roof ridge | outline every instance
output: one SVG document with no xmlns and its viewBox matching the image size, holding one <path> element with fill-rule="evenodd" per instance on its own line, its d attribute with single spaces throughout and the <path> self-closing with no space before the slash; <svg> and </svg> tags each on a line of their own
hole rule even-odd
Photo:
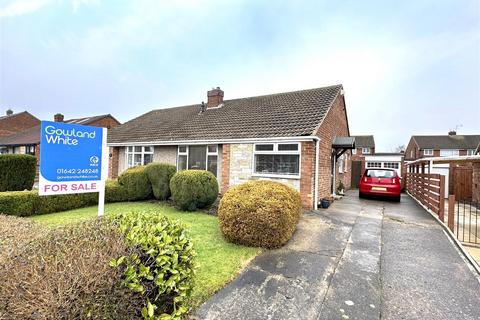
<svg viewBox="0 0 480 320">
<path fill-rule="evenodd" d="M 242 97 L 224 100 L 224 102 L 229 102 L 239 100 L 258 98 L 266 97 L 270 97 L 279 95 L 296 93 L 300 93 L 322 89 L 325 89 L 337 87 L 343 87 L 343 85 L 341 84 L 335 84 L 337 85 L 332 85 L 323 87 L 319 87 L 307 89 L 298 90 L 282 92 L 277 93 L 260 95 L 254 96 Z M 196 104 L 192 104 L 180 106 L 172 107 L 157 108 L 150 111 L 167 110 L 178 108 L 192 107 L 199 106 L 202 104 L 200 103 Z"/>
</svg>

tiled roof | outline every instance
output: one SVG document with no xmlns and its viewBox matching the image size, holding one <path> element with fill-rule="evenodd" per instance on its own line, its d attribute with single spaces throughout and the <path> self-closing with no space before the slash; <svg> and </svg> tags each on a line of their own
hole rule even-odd
<svg viewBox="0 0 480 320">
<path fill-rule="evenodd" d="M 109 131 L 108 142 L 113 143 L 167 141 L 219 139 L 259 138 L 297 136 L 304 136 L 313 134 L 319 124 L 323 119 L 336 97 L 341 91 L 342 85 L 336 85 L 322 88 L 229 100 L 225 100 L 222 107 L 209 109 L 201 113 L 201 104 L 164 109 L 153 110 Z"/>
<path fill-rule="evenodd" d="M 40 126 L 36 126 L 5 137 L 0 138 L 0 146 L 8 146 L 27 145 L 40 144 Z M 96 121 L 107 117 L 111 117 L 114 119 L 110 114 L 105 114 L 107 115 L 102 115 L 82 118 L 65 120 L 64 123 L 76 124 L 87 125 L 92 123 Z"/>
<path fill-rule="evenodd" d="M 375 146 L 374 136 L 372 135 L 360 135 L 356 136 L 352 136 L 355 138 L 355 147 L 358 148 L 367 147 L 374 148 Z"/>
<path fill-rule="evenodd" d="M 444 135 L 418 136 L 413 136 L 417 144 L 420 149 L 476 149 L 480 141 L 480 135 Z"/>
<path fill-rule="evenodd" d="M 8 136 L 0 138 L 0 146 L 9 146 L 26 145 L 30 145 L 39 144 L 40 138 L 40 126 L 35 126 L 30 128 Z"/>
<path fill-rule="evenodd" d="M 65 123 L 76 124 L 87 125 L 104 118 L 110 117 L 114 119 L 114 120 L 118 122 L 114 117 L 109 114 L 103 114 L 105 115 L 100 115 L 96 116 L 88 117 L 73 119 L 66 120 L 64 121 Z"/>
<path fill-rule="evenodd" d="M 20 112 L 9 115 L 0 116 L 0 121 L 7 119 L 10 119 L 22 114 L 26 113 L 32 115 L 27 111 L 22 111 L 24 112 Z"/>
</svg>

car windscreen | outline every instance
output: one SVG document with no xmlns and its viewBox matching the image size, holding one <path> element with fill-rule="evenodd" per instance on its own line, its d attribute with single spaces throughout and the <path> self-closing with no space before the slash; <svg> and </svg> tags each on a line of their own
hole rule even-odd
<svg viewBox="0 0 480 320">
<path fill-rule="evenodd" d="M 371 169 L 367 169 L 366 171 L 366 175 L 367 177 L 380 178 L 391 178 L 395 177 L 395 172 L 390 170 Z"/>
</svg>

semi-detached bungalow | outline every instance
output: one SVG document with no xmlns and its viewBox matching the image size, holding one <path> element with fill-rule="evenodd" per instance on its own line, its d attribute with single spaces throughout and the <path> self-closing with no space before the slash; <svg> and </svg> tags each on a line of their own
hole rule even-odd
<svg viewBox="0 0 480 320">
<path fill-rule="evenodd" d="M 299 191 L 305 208 L 314 209 L 321 198 L 331 195 L 333 188 L 333 162 L 336 170 L 336 186 L 341 180 L 347 189 L 350 185 L 349 159 L 351 146 L 345 145 L 345 138 L 350 136 L 343 89 L 342 84 L 328 87 L 230 100 L 224 100 L 224 92 L 218 87 L 207 92 L 207 103 L 151 111 L 108 131 L 108 145 L 113 148 L 110 157 L 110 177 L 114 178 L 127 168 L 146 164 L 153 161 L 166 162 L 176 165 L 178 170 L 191 169 L 209 170 L 218 178 L 221 192 L 225 192 L 228 187 L 253 179 L 269 179 L 288 184 Z M 343 141 L 337 146 L 334 141 Z"/>
</svg>

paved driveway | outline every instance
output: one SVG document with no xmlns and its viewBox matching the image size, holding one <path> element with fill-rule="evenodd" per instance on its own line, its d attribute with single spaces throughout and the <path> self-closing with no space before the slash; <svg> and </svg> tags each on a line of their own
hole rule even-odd
<svg viewBox="0 0 480 320">
<path fill-rule="evenodd" d="M 405 194 L 400 204 L 376 200 L 360 200 L 352 190 L 340 201 L 336 201 L 329 209 L 305 214 L 301 220 L 293 239 L 283 248 L 266 252 L 255 259 L 240 276 L 197 310 L 196 317 L 201 319 L 407 319 L 480 319 L 480 279 L 466 262 L 434 219 Z"/>
</svg>

